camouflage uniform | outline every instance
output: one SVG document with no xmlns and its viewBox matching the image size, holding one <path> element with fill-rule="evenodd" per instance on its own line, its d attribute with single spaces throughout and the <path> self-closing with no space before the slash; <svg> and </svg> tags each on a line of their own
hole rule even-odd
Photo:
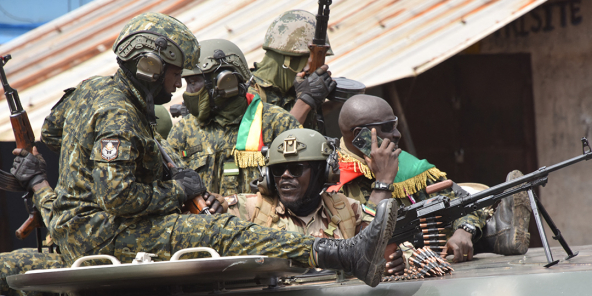
<svg viewBox="0 0 592 296">
<path fill-rule="evenodd" d="M 296 232 L 313 236 L 318 237 L 341 239 L 344 237 L 337 225 L 331 221 L 332 214 L 321 198 L 321 202 L 316 210 L 307 217 L 300 217 L 296 215 L 288 209 L 279 201 L 272 215 L 276 214 L 278 218 L 273 220 L 269 227 L 282 230 Z M 255 222 L 254 215 L 257 204 L 257 194 L 238 194 L 236 204 L 230 206 L 228 212 L 242 219 L 242 220 Z M 356 233 L 362 228 L 366 226 L 372 221 L 373 217 L 363 211 L 359 202 L 351 198 L 347 198 L 350 206 L 354 214 L 356 229 Z M 308 222 L 304 221 L 303 218 L 310 218 Z M 275 195 L 274 199 L 279 198 Z"/>
<path fill-rule="evenodd" d="M 233 153 L 237 140 L 237 135 L 242 116 L 236 118 L 234 122 L 223 127 L 217 122 L 211 119 L 206 123 L 200 123 L 194 115 L 189 114 L 174 125 L 167 139 L 168 143 L 180 154 L 185 150 L 184 162 L 185 166 L 195 170 L 199 173 L 206 187 L 212 192 L 218 193 L 224 196 L 244 192 L 250 192 L 249 182 L 258 178 L 259 172 L 257 167 L 240 168 L 238 173 L 228 173 L 229 166 L 236 169 Z M 263 103 L 263 115 L 262 128 L 264 145 L 269 146 L 275 137 L 286 130 L 302 127 L 294 117 L 279 107 Z M 228 170 L 224 172 L 225 165 Z"/>
<path fill-rule="evenodd" d="M 30 292 L 18 291 L 10 289 L 6 281 L 7 276 L 15 275 L 24 273 L 30 270 L 41 269 L 63 268 L 68 267 L 60 254 L 44 252 L 45 253 L 38 253 L 37 249 L 29 248 L 25 249 L 21 249 L 6 253 L 0 253 L 0 295 L 12 296 L 13 295 L 55 295 L 48 293 Z"/>
<path fill-rule="evenodd" d="M 368 177 L 363 175 L 343 185 L 339 191 L 349 197 L 364 203 L 371 203 L 367 201 L 372 193 L 371 184 L 376 180 L 372 177 Z M 454 221 L 452 228 L 445 231 L 449 238 L 460 224 L 467 223 L 473 225 L 478 229 L 478 236 L 482 233 L 481 229 L 485 226 L 489 213 L 484 210 L 478 210 Z M 431 198 L 439 195 L 443 195 L 452 199 L 457 198 L 452 189 L 447 189 L 431 194 L 427 194 L 425 188 L 430 185 L 447 179 L 444 175 L 436 178 L 427 177 L 425 181 L 425 186 L 421 186 L 418 191 L 409 195 L 417 202 Z M 365 165 L 365 161 L 347 150 L 344 146 L 340 150 L 340 155 L 345 155 L 349 157 L 358 159 L 363 170 L 369 171 L 369 168 Z M 397 201 L 405 206 L 411 205 L 411 201 L 407 198 L 397 198 Z M 474 240 L 477 240 L 481 237 L 475 237 Z M 395 187 L 397 187 L 397 183 L 394 183 Z"/>
</svg>

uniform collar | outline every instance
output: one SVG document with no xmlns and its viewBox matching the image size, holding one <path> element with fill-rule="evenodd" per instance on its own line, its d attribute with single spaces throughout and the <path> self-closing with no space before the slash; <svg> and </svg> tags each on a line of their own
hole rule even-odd
<svg viewBox="0 0 592 296">
<path fill-rule="evenodd" d="M 118 83 L 119 88 L 127 97 L 131 98 L 133 104 L 141 111 L 140 113 L 144 114 L 146 109 L 147 105 L 144 98 L 139 90 L 134 86 L 132 82 L 125 74 L 121 68 L 119 68 L 114 76 L 114 80 Z"/>
</svg>

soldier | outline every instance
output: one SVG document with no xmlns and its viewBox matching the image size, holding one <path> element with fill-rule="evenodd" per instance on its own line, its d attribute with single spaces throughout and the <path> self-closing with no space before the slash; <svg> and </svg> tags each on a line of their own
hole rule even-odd
<svg viewBox="0 0 592 296">
<path fill-rule="evenodd" d="M 372 159 L 366 156 L 351 143 L 362 127 L 368 127 L 373 129 L 372 135 L 384 139 L 383 146 L 387 143 L 398 143 L 401 135 L 397 129 L 397 119 L 388 103 L 381 98 L 367 95 L 355 95 L 344 104 L 339 117 L 339 125 L 343 136 L 339 153 L 340 168 L 342 172 L 341 182 L 342 186 L 341 191 L 347 196 L 368 204 L 378 202 L 369 196 L 374 186 L 380 186 L 381 181 L 376 173 L 385 168 L 380 162 L 374 160 L 377 151 L 372 152 Z M 492 219 L 486 223 L 491 211 L 479 210 L 455 221 L 452 226 L 453 233 L 447 233 L 449 238 L 442 251 L 444 255 L 454 253 L 454 262 L 460 262 L 473 259 L 473 242 L 478 242 L 480 252 L 494 252 L 505 255 L 524 254 L 527 250 L 529 242 L 528 224 L 531 212 L 526 194 L 523 192 L 504 199 Z M 425 160 L 420 160 L 404 151 L 400 152 L 398 165 L 389 168 L 394 171 L 398 171 L 393 186 L 383 182 L 385 187 L 392 191 L 392 197 L 405 206 L 438 195 L 445 195 L 451 198 L 456 198 L 454 191 L 449 189 L 428 195 L 425 190 L 427 186 L 445 180 L 447 175 Z M 519 177 L 521 173 L 514 171 L 507 178 L 512 179 Z"/>
<path fill-rule="evenodd" d="M 316 22 L 315 16 L 310 12 L 302 10 L 292 10 L 283 13 L 271 23 L 267 31 L 262 48 L 266 51 L 263 60 L 254 65 L 253 73 L 257 86 L 256 90 L 264 102 L 279 106 L 287 110 L 306 128 L 317 129 L 317 110 L 331 91 L 335 88 L 336 84 L 330 77 L 327 65 L 322 66 L 306 79 L 296 75 L 305 68 L 310 52 L 308 46 L 313 40 Z M 334 55 L 330 48 L 326 55 Z"/>
<path fill-rule="evenodd" d="M 213 39 L 201 41 L 201 56 L 199 60 L 199 68 L 195 67 L 190 71 L 184 71 L 183 76 L 187 82 L 187 90 L 182 97 L 190 113 L 174 125 L 167 140 L 170 145 L 181 155 L 186 166 L 197 171 L 209 191 L 225 196 L 237 193 L 251 192 L 249 183 L 259 177 L 258 166 L 264 166 L 263 156 L 260 151 L 262 146 L 269 145 L 275 137 L 284 131 L 301 127 L 300 123 L 286 111 L 279 107 L 262 102 L 258 96 L 247 92 L 252 75 L 242 51 L 230 41 L 221 39 Z"/>
<path fill-rule="evenodd" d="M 360 203 L 338 192 L 325 192 L 328 186 L 339 181 L 339 172 L 335 145 L 318 132 L 308 129 L 287 130 L 279 135 L 271 145 L 266 158 L 267 166 L 262 177 L 259 181 L 259 192 L 255 194 L 240 194 L 229 197 L 230 203 L 229 212 L 243 220 L 267 227 L 306 234 L 316 237 L 342 239 L 352 237 L 372 221 L 373 216 L 364 212 Z M 390 255 L 391 262 L 387 263 L 388 274 L 400 272 L 404 269 L 401 251 Z M 379 160 L 393 164 L 395 158 L 390 155 L 385 155 Z M 377 190 L 371 194 L 380 195 L 386 193 Z"/>
<path fill-rule="evenodd" d="M 109 254 L 126 263 L 130 263 L 138 251 L 155 253 L 159 260 L 168 260 L 173 252 L 189 247 L 208 246 L 217 250 L 222 256 L 256 254 L 292 259 L 295 264 L 330 269 L 340 269 L 351 273 L 373 287 L 378 284 L 385 261 L 383 257 L 388 239 L 396 224 L 396 208 L 390 199 L 378 204 L 375 220 L 353 238 L 344 240 L 320 239 L 289 232 L 284 232 L 241 221 L 234 216 L 227 214 L 212 216 L 180 214 L 181 204 L 203 192 L 203 185 L 195 171 L 186 169 L 173 170 L 172 180 L 162 180 L 163 169 L 162 156 L 156 140 L 161 138 L 154 131 L 151 104 L 164 102 L 176 88 L 181 86 L 181 69 L 190 69 L 197 61 L 184 55 L 199 49 L 199 44 L 187 27 L 174 18 L 157 13 L 143 13 L 127 23 L 113 46 L 120 66 L 116 74 L 110 77 L 99 77 L 82 82 L 69 98 L 74 104 L 63 125 L 60 154 L 60 174 L 55 193 L 45 182 L 42 158 L 21 150 L 13 165 L 13 173 L 23 186 L 31 186 L 35 194 L 35 204 L 41 204 L 43 200 L 52 201 L 52 215 L 48 224 L 49 231 L 59 246 L 65 261 L 69 264 L 81 256 L 97 254 Z"/>
<path fill-rule="evenodd" d="M 68 267 L 62 255 L 56 252 L 51 253 L 45 248 L 40 254 L 37 249 L 29 248 L 25 248 L 5 253 L 0 253 L 0 288 L 0 295 L 37 295 L 40 293 L 10 290 L 6 281 L 6 276 L 13 275 L 24 273 L 30 270 L 62 268 Z M 62 131 L 63 125 L 68 112 L 72 110 L 73 101 L 68 99 L 75 88 L 65 89 L 65 93 L 58 103 L 52 109 L 51 115 L 46 118 L 42 130 L 41 138 L 45 145 L 53 151 L 59 153 L 61 147 Z M 170 116 L 163 106 L 157 104 L 155 111 L 157 117 L 157 130 L 165 138 L 172 125 Z M 45 225 L 49 225 L 51 218 L 51 209 L 53 200 L 37 200 L 36 208 L 39 209 Z M 44 187 L 49 188 L 49 183 L 34 185 L 40 189 Z M 33 147 L 33 155 L 38 155 L 37 149 Z M 14 154 L 19 155 L 21 149 L 15 149 Z M 52 243 L 50 235 L 46 241 Z M 38 194 L 41 196 L 48 196 L 43 194 Z M 48 295 L 47 292 L 42 295 Z"/>
</svg>

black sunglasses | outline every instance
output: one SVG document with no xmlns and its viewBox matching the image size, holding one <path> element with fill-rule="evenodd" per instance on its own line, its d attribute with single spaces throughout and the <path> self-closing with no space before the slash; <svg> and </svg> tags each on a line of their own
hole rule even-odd
<svg viewBox="0 0 592 296">
<path fill-rule="evenodd" d="M 296 178 L 301 177 L 304 171 L 304 170 L 310 167 L 308 164 L 302 163 L 284 163 L 282 164 L 278 164 L 272 165 L 271 164 L 270 169 L 274 177 L 278 177 L 278 178 L 282 176 L 287 169 L 291 175 Z"/>
<path fill-rule="evenodd" d="M 380 122 L 371 123 L 357 126 L 352 128 L 350 131 L 354 131 L 356 128 L 360 128 L 374 126 L 380 126 L 380 130 L 385 133 L 389 133 L 396 129 L 398 124 L 398 119 L 395 115 L 395 119 L 386 121 Z"/>
</svg>

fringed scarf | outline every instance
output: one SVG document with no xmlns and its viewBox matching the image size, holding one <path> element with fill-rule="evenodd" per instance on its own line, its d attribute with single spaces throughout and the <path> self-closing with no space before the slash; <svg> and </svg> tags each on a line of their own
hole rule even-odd
<svg viewBox="0 0 592 296">
<path fill-rule="evenodd" d="M 427 187 L 427 179 L 429 178 L 434 181 L 446 176 L 446 173 L 442 172 L 426 160 L 419 160 L 414 156 L 404 151 L 399 155 L 399 169 L 394 181 L 395 190 L 392 194 L 394 198 L 406 198 Z M 339 162 L 341 175 L 339 184 L 329 188 L 328 191 L 337 190 L 347 183 L 362 175 L 371 180 L 375 178 L 363 159 L 351 152 L 344 145 L 340 148 L 339 155 Z"/>
<path fill-rule="evenodd" d="M 236 145 L 234 152 L 235 164 L 240 168 L 263 166 L 265 165 L 264 158 L 260 151 L 263 146 L 262 123 L 262 115 L 263 103 L 258 95 L 246 94 L 248 107 L 241 121 L 238 132 Z"/>
</svg>

